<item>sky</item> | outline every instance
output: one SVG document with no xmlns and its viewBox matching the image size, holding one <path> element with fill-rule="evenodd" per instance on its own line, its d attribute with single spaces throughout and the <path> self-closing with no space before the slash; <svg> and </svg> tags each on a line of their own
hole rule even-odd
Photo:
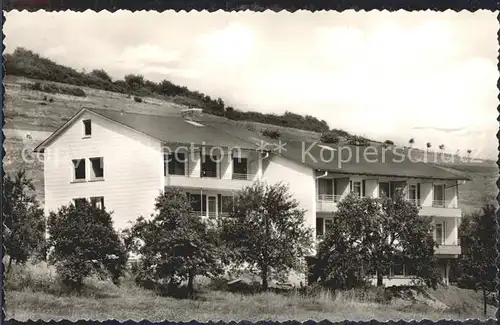
<svg viewBox="0 0 500 325">
<path fill-rule="evenodd" d="M 445 12 L 354 12 L 316 12 L 300 11 L 295 13 L 207 12 L 101 12 L 7 12 L 4 27 L 6 52 L 10 53 L 19 46 L 32 50 L 59 63 L 81 70 L 104 69 L 114 78 L 121 78 L 128 73 L 141 74 L 154 81 L 167 80 L 224 100 L 226 104 L 239 109 L 271 113 L 291 112 L 311 115 L 327 121 L 330 126 L 381 141 L 389 139 L 399 144 L 407 144 L 410 137 L 415 139 L 415 147 L 424 148 L 429 141 L 436 148 L 443 143 L 449 152 L 472 150 L 477 158 L 493 158 L 497 157 L 498 105 L 497 32 L 499 28 L 496 13 L 485 11 L 457 13 L 449 10 Z"/>
</svg>

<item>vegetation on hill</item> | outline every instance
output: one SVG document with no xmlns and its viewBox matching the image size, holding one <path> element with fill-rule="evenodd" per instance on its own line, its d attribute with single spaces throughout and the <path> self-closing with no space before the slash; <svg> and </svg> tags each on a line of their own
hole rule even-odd
<svg viewBox="0 0 500 325">
<path fill-rule="evenodd" d="M 63 83 L 128 94 L 136 96 L 150 96 L 167 98 L 171 101 L 191 107 L 201 107 L 205 113 L 226 117 L 234 120 L 258 122 L 319 132 L 324 132 L 330 130 L 327 122 L 309 115 L 305 116 L 288 112 L 281 115 L 246 111 L 241 111 L 225 104 L 221 98 L 214 99 L 209 96 L 199 92 L 190 90 L 186 87 L 177 85 L 167 80 L 163 80 L 157 83 L 146 79 L 141 75 L 128 74 L 121 80 L 113 80 L 103 69 L 96 69 L 88 73 L 76 71 L 75 69 L 58 64 L 29 50 L 19 47 L 11 54 L 4 54 L 4 61 L 6 74 L 26 77 L 36 79 Z"/>
</svg>

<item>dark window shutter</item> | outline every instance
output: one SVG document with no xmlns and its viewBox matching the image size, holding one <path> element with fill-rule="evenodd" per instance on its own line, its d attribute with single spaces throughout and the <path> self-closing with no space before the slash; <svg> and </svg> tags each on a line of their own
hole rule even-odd
<svg viewBox="0 0 500 325">
<path fill-rule="evenodd" d="M 219 194 L 217 196 L 218 206 L 218 210 L 220 214 L 222 211 L 222 196 L 223 195 Z"/>
<path fill-rule="evenodd" d="M 336 179 L 333 179 L 333 193 L 334 195 L 338 195 L 338 187 L 337 189 L 338 185 Z"/>
<path fill-rule="evenodd" d="M 416 192 L 417 201 L 420 202 L 420 183 L 417 183 L 417 190 L 416 188 L 417 194 Z"/>
<path fill-rule="evenodd" d="M 202 208 L 202 215 L 204 215 L 207 210 L 207 195 L 202 195 L 201 201 L 202 200 L 201 204 Z"/>
<path fill-rule="evenodd" d="M 323 223 L 324 219 L 322 218 L 316 218 L 316 235 L 318 236 L 322 236 L 324 234 L 323 227 Z"/>
<path fill-rule="evenodd" d="M 351 181 L 349 181 L 350 192 L 352 192 L 353 188 L 353 182 Z"/>
<path fill-rule="evenodd" d="M 365 194 L 365 191 L 366 181 L 364 180 L 362 180 L 362 195 L 364 198 Z"/>
</svg>

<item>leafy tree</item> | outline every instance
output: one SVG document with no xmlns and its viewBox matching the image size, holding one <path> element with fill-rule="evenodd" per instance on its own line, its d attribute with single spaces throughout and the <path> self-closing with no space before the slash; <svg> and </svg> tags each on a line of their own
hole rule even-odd
<svg viewBox="0 0 500 325">
<path fill-rule="evenodd" d="M 394 145 L 394 142 L 391 140 L 385 140 L 385 142 L 384 143 L 388 145 Z"/>
<path fill-rule="evenodd" d="M 145 82 L 144 77 L 141 75 L 127 74 L 129 75 L 125 75 L 124 79 L 129 88 L 135 91 L 138 91 L 144 86 Z"/>
<path fill-rule="evenodd" d="M 431 220 L 418 216 L 418 208 L 412 203 L 404 199 L 399 192 L 394 198 L 374 198 L 366 197 L 362 198 L 353 194 L 348 196 L 338 204 L 338 210 L 333 214 L 334 225 L 320 244 L 318 250 L 317 262 L 313 273 L 321 282 L 334 288 L 343 289 L 358 286 L 365 281 L 365 274 L 377 274 L 377 286 L 383 285 L 383 275 L 388 274 L 390 268 L 393 264 L 402 260 L 407 264 L 412 264 L 415 275 L 424 280 L 427 285 L 433 287 L 437 284 L 439 276 L 436 267 L 436 261 L 434 255 L 434 242 L 430 234 L 432 229 Z"/>
<path fill-rule="evenodd" d="M 430 142 L 428 142 L 426 143 L 427 153 L 429 151 L 432 145 Z"/>
<path fill-rule="evenodd" d="M 169 288 L 174 288 L 183 280 L 188 280 L 188 291 L 191 296 L 194 292 L 194 284 L 195 276 L 202 275 L 213 277 L 220 275 L 223 271 L 223 250 L 220 244 L 217 228 L 207 226 L 199 217 L 192 214 L 191 207 L 184 192 L 176 188 L 168 187 L 165 192 L 156 198 L 155 213 L 149 220 L 139 217 L 133 226 L 125 232 L 127 246 L 140 255 L 143 274 L 147 273 L 148 277 L 157 283 L 169 283 Z"/>
<path fill-rule="evenodd" d="M 119 279 L 125 266 L 127 259 L 125 248 L 113 226 L 111 214 L 88 201 L 83 200 L 77 205 L 62 206 L 57 212 L 51 212 L 48 221 L 49 243 L 52 250 L 50 258 L 55 265 L 65 284 L 73 289 L 80 290 L 83 285 L 83 280 L 93 272 L 99 273 L 104 276 L 109 275 L 115 284 L 119 284 Z"/>
<path fill-rule="evenodd" d="M 412 139 L 409 139 L 409 144 L 411 148 L 415 142 L 414 138 L 410 138 Z"/>
<path fill-rule="evenodd" d="M 467 149 L 467 157 L 469 160 L 470 161 L 471 160 L 470 155 L 471 157 L 472 150 L 471 149 Z"/>
<path fill-rule="evenodd" d="M 282 184 L 268 185 L 260 182 L 256 182 L 240 191 L 236 196 L 232 211 L 229 217 L 222 221 L 223 235 L 226 244 L 234 253 L 234 262 L 248 265 L 248 270 L 261 277 L 263 290 L 267 290 L 270 279 L 277 278 L 293 269 L 301 270 L 304 257 L 308 254 L 312 244 L 312 230 L 304 226 L 304 211 L 298 208 L 299 204 L 289 193 L 286 185 Z"/>
<path fill-rule="evenodd" d="M 261 132 L 261 134 L 264 136 L 266 136 L 272 139 L 279 139 L 281 135 L 279 131 L 275 130 L 266 129 Z"/>
<path fill-rule="evenodd" d="M 4 193 L 5 197 L 4 206 L 4 225 L 9 231 L 4 243 L 7 255 L 9 255 L 9 261 L 7 269 L 8 274 L 13 260 L 16 264 L 26 262 L 28 258 L 40 254 L 44 255 L 45 245 L 45 220 L 43 210 L 36 198 L 34 192 L 35 188 L 32 182 L 27 176 L 25 170 L 22 169 L 10 175 L 6 175 L 4 182 Z"/>
<path fill-rule="evenodd" d="M 368 146 L 370 145 L 370 141 L 366 138 L 361 136 L 359 136 L 354 135 L 349 137 L 348 142 L 349 145 L 360 146 Z"/>
<path fill-rule="evenodd" d="M 482 210 L 464 218 L 459 229 L 462 251 L 459 262 L 461 273 L 459 281 L 461 285 L 476 290 L 481 290 L 483 294 L 484 310 L 485 318 L 487 311 L 487 293 L 495 290 L 497 269 L 496 260 L 497 257 L 496 210 L 495 206 L 491 204 L 486 204 Z"/>
<path fill-rule="evenodd" d="M 339 138 L 336 134 L 329 131 L 325 132 L 324 132 L 321 134 L 320 141 L 326 143 L 331 143 L 336 144 L 339 142 Z"/>
<path fill-rule="evenodd" d="M 102 69 L 95 69 L 91 71 L 89 75 L 103 80 L 108 82 L 112 82 L 112 79 L 106 71 Z"/>
</svg>

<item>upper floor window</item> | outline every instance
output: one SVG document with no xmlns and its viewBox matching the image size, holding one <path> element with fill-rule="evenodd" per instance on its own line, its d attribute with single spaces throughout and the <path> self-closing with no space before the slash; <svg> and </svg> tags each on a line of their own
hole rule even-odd
<svg viewBox="0 0 500 325">
<path fill-rule="evenodd" d="M 417 206 L 419 203 L 418 196 L 418 192 L 417 185 L 412 184 L 410 185 L 409 186 L 408 197 L 410 201 L 414 202 Z"/>
<path fill-rule="evenodd" d="M 217 157 L 209 155 L 204 155 L 201 164 L 200 176 L 203 177 L 218 177 L 218 171 L 217 173 L 218 165 L 218 161 Z"/>
<path fill-rule="evenodd" d="M 73 181 L 84 181 L 86 178 L 86 172 L 85 159 L 74 159 L 73 161 L 72 159 L 73 167 Z"/>
<path fill-rule="evenodd" d="M 83 120 L 84 136 L 87 137 L 91 136 L 92 129 L 91 120 L 89 119 L 85 120 Z"/>
<path fill-rule="evenodd" d="M 92 180 L 96 180 L 104 178 L 104 173 L 103 158 L 101 157 L 97 157 L 95 158 L 91 158 L 89 159 L 91 163 L 91 178 Z"/>
<path fill-rule="evenodd" d="M 247 158 L 234 157 L 233 160 L 233 178 L 238 179 L 247 179 L 248 173 L 248 162 Z"/>
<path fill-rule="evenodd" d="M 164 157 L 164 174 L 165 176 L 170 175 L 185 175 L 185 171 L 186 157 L 185 153 L 174 153 L 170 154 L 165 154 Z"/>
<path fill-rule="evenodd" d="M 443 184 L 433 185 L 433 205 L 436 206 L 444 206 L 445 195 L 444 194 L 444 186 Z"/>
<path fill-rule="evenodd" d="M 356 194 L 361 197 L 362 195 L 362 187 L 361 182 L 352 182 L 351 192 L 355 193 Z"/>
</svg>

